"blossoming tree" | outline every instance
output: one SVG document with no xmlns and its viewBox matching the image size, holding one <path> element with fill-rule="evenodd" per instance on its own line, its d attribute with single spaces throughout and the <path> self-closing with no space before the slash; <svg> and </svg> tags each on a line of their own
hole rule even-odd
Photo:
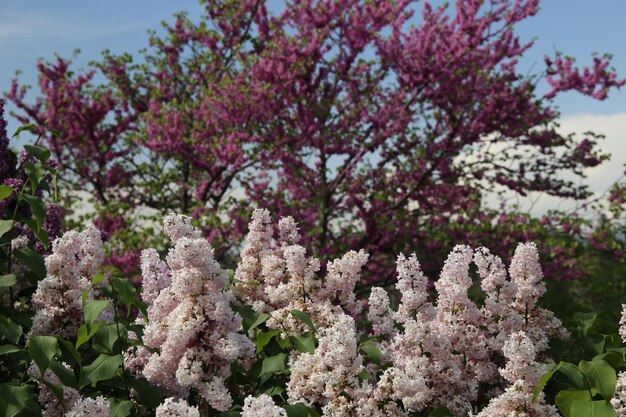
<svg viewBox="0 0 626 417">
<path fill-rule="evenodd" d="M 451 233 L 456 241 L 481 241 L 495 218 L 483 210 L 480 194 L 487 183 L 521 194 L 537 191 L 566 198 L 585 198 L 586 188 L 556 174 L 564 170 L 580 177 L 583 169 L 601 163 L 607 156 L 598 151 L 593 133 L 580 140 L 556 132 L 553 98 L 566 91 L 576 91 L 600 100 L 614 87 L 623 85 L 604 58 L 595 57 L 590 67 L 578 70 L 572 58 L 560 55 L 546 59 L 544 72 L 525 76 L 516 63 L 533 44 L 516 36 L 515 26 L 539 12 L 539 1 L 477 0 L 457 1 L 454 7 L 414 1 L 289 0 L 278 14 L 262 0 L 229 1 L 203 0 L 204 12 L 197 22 L 182 13 L 166 29 L 165 37 L 152 36 L 150 49 L 138 64 L 129 55 L 109 56 L 86 72 L 73 72 L 67 60 L 38 64 L 40 94 L 33 104 L 26 99 L 26 89 L 15 82 L 7 95 L 22 111 L 20 119 L 41 124 L 46 121 L 63 136 L 47 138 L 68 182 L 88 193 L 103 207 L 98 223 L 106 233 L 124 230 L 134 222 L 130 207 L 149 207 L 164 215 L 169 209 L 194 215 L 220 259 L 244 233 L 249 201 L 301 219 L 304 242 L 321 256 L 322 266 L 333 256 L 350 249 L 367 248 L 372 254 L 368 270 L 387 270 L 396 252 L 410 250 L 431 256 L 423 268 L 432 273 L 447 251 Z M 119 266 L 138 265 L 138 253 L 121 250 L 112 252 L 110 261 Z M 551 88 L 542 95 L 536 88 L 543 78 Z M 102 73 L 108 81 L 94 86 L 95 74 Z M 488 234 L 501 233 L 505 241 L 510 231 L 496 228 Z M 125 239 L 128 247 L 139 246 L 140 240 Z M 377 274 L 378 280 L 390 279 L 390 275 Z"/>
</svg>

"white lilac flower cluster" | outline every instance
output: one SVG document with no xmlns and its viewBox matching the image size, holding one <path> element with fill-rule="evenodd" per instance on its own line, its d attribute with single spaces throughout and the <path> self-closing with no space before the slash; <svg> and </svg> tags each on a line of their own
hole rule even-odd
<svg viewBox="0 0 626 417">
<path fill-rule="evenodd" d="M 611 404 L 616 411 L 617 417 L 626 417 L 626 371 L 623 371 L 618 374 L 616 384 L 614 398 L 611 399 Z M 620 321 L 620 326 L 619 333 L 624 343 L 626 343 L 626 304 L 622 304 L 622 315 Z"/>
<path fill-rule="evenodd" d="M 104 260 L 104 255 L 100 233 L 93 225 L 80 232 L 70 231 L 54 241 L 51 254 L 45 260 L 47 272 L 47 276 L 38 283 L 37 289 L 32 298 L 33 306 L 36 312 L 30 335 L 57 335 L 66 337 L 75 335 L 83 320 L 82 296 L 84 292 L 90 288 L 90 281 Z"/>
<path fill-rule="evenodd" d="M 401 401 L 406 411 L 418 411 L 426 407 L 446 407 L 457 415 L 466 415 L 477 401 L 480 389 L 488 389 L 491 395 L 501 392 L 505 382 L 499 378 L 498 364 L 504 362 L 506 343 L 515 332 L 524 331 L 534 347 L 532 358 L 546 348 L 550 337 L 567 338 L 567 333 L 551 312 L 537 307 L 536 302 L 545 290 L 541 282 L 542 274 L 539 266 L 536 245 L 523 243 L 517 247 L 510 269 L 510 281 L 501 260 L 484 248 L 476 250 L 461 245 L 456 247 L 449 256 L 435 285 L 437 296 L 435 305 L 427 300 L 427 282 L 414 255 L 409 258 L 399 255 L 397 266 L 399 279 L 396 288 L 402 297 L 397 312 L 389 311 L 389 298 L 381 288 L 374 288 L 369 299 L 369 316 L 375 335 L 382 339 L 379 345 L 385 359 L 392 365 L 381 374 L 378 386 L 385 385 L 391 399 Z M 472 262 L 476 265 L 486 299 L 483 307 L 479 309 L 467 296 L 472 283 L 469 273 Z"/>
<path fill-rule="evenodd" d="M 374 387 L 361 381 L 358 376 L 364 369 L 362 358 L 357 351 L 358 339 L 354 317 L 361 313 L 364 304 L 356 300 L 354 289 L 368 256 L 364 251 L 350 251 L 341 258 L 328 263 L 324 279 L 316 277 L 321 265 L 318 259 L 306 256 L 306 249 L 297 244 L 300 238 L 295 221 L 291 218 L 284 218 L 279 221 L 276 240 L 268 210 L 256 210 L 253 215 L 240 263 L 235 272 L 232 291 L 239 303 L 252 305 L 258 312 L 271 313 L 271 317 L 266 323 L 269 328 L 280 329 L 290 335 L 299 335 L 310 330 L 305 323 L 290 313 L 294 310 L 302 311 L 310 317 L 318 331 L 319 345 L 314 353 L 291 352 L 289 361 L 291 373 L 287 388 L 290 403 L 301 402 L 310 406 L 323 408 L 324 415 L 343 416 L 364 414 L 363 408 L 373 409 L 372 398 Z"/>
<path fill-rule="evenodd" d="M 263 394 L 258 397 L 249 396 L 245 398 L 243 407 L 241 417 L 287 417 L 287 413 L 283 408 L 276 406 L 271 397 L 265 394 Z"/>
<path fill-rule="evenodd" d="M 328 416 L 399 416 L 431 407 L 446 407 L 457 415 L 466 415 L 480 399 L 478 394 L 486 388 L 492 397 L 503 393 L 509 373 L 514 371 L 516 354 L 509 348 L 511 337 L 521 331 L 532 346 L 532 355 L 526 352 L 530 369 L 536 369 L 535 355 L 545 350 L 551 337 L 567 338 L 568 334 L 551 312 L 537 307 L 537 301 L 545 291 L 536 245 L 522 244 L 518 246 L 508 274 L 501 260 L 483 248 L 473 250 L 466 246 L 457 246 L 450 255 L 435 286 L 437 296 L 435 304 L 428 300 L 428 280 L 421 271 L 415 255 L 397 257 L 398 282 L 396 288 L 402 297 L 397 312 L 390 309 L 390 297 L 383 288 L 373 288 L 369 300 L 369 319 L 386 367 L 382 372 L 371 364 L 365 366 L 358 350 L 359 335 L 353 318 L 362 311 L 362 305 L 354 298 L 354 287 L 367 260 L 367 253 L 351 251 L 343 257 L 328 264 L 326 277 L 318 277 L 319 260 L 306 256 L 305 248 L 296 244 L 299 239 L 295 222 L 291 218 L 281 219 L 276 239 L 268 210 L 256 210 L 253 217 L 232 290 L 238 302 L 252 305 L 258 311 L 272 314 L 266 325 L 296 335 L 308 330 L 304 324 L 288 313 L 294 309 L 306 312 L 318 329 L 319 345 L 313 353 L 292 352 L 290 358 L 291 375 L 287 387 L 289 402 L 301 402 L 320 409 Z M 476 265 L 486 299 L 483 307 L 479 308 L 469 299 L 468 292 L 472 284 L 470 269 L 472 262 Z M 499 373 L 498 367 L 505 364 L 507 357 L 512 364 Z M 505 396 L 520 388 L 518 384 L 504 392 Z M 366 382 L 359 377 L 365 370 L 370 375 Z M 521 349 L 525 344 L 513 344 Z"/>
<path fill-rule="evenodd" d="M 316 274 L 320 268 L 320 260 L 306 256 L 306 249 L 297 244 L 300 238 L 295 221 L 291 217 L 280 219 L 278 226 L 278 239 L 274 240 L 274 231 L 268 210 L 255 210 L 249 225 L 249 231 L 241 256 L 241 260 L 235 272 L 232 293 L 240 304 L 250 304 L 258 313 L 271 313 L 272 317 L 267 323 L 270 328 L 285 329 L 292 334 L 299 334 L 308 330 L 305 324 L 290 314 L 293 309 L 307 313 L 318 327 L 322 328 L 331 326 L 339 315 L 348 313 L 354 316 L 362 311 L 363 304 L 357 301 L 354 292 L 354 288 L 360 277 L 361 271 L 369 256 L 363 251 L 358 252 L 350 251 L 341 258 L 327 264 L 327 273 L 324 279 L 317 279 Z"/>
<path fill-rule="evenodd" d="M 149 382 L 162 387 L 174 397 L 185 398 L 190 388 L 194 388 L 215 410 L 227 411 L 232 403 L 232 398 L 223 381 L 230 376 L 230 363 L 236 360 L 249 361 L 254 354 L 254 347 L 251 341 L 239 332 L 242 328 L 241 319 L 231 308 L 232 296 L 224 289 L 228 282 L 227 274 L 214 259 L 212 247 L 190 224 L 190 218 L 169 214 L 165 219 L 165 230 L 174 245 L 167 255 L 166 263 L 161 261 L 153 250 L 145 251 L 142 256 L 142 269 L 144 284 L 147 289 L 143 297 L 148 305 L 147 323 L 144 331 L 143 342 L 153 353 L 145 348 L 129 352 L 124 356 L 128 368 L 141 372 Z"/>
<path fill-rule="evenodd" d="M 155 417 L 200 417 L 199 409 L 197 407 L 191 406 L 184 400 L 182 399 L 167 398 L 162 404 L 157 407 Z"/>
<path fill-rule="evenodd" d="M 251 304 L 257 313 L 270 313 L 266 326 L 281 330 L 281 337 L 301 335 L 312 330 L 294 310 L 306 313 L 316 329 L 317 347 L 310 353 L 290 350 L 286 396 L 291 405 L 300 402 L 323 411 L 324 416 L 400 417 L 435 407 L 446 407 L 456 415 L 468 415 L 476 404 L 492 399 L 480 416 L 530 415 L 551 417 L 559 414 L 541 398 L 532 404 L 532 390 L 541 368 L 540 359 L 551 337 L 567 338 L 567 334 L 553 314 L 536 306 L 545 289 L 535 244 L 519 244 L 507 275 L 503 262 L 486 249 L 459 245 L 451 252 L 434 287 L 436 299 L 429 298 L 429 283 L 415 255 L 397 257 L 399 299 L 382 288 L 372 288 L 368 303 L 369 333 L 360 333 L 355 321 L 365 309 L 353 291 L 369 256 L 363 251 L 352 251 L 326 265 L 326 274 L 320 274 L 320 261 L 306 254 L 294 219 L 282 218 L 275 231 L 268 210 L 255 210 L 248 235 L 230 289 L 227 274 L 214 259 L 212 248 L 185 216 L 168 215 L 163 226 L 173 244 L 164 262 L 155 250 L 145 250 L 142 255 L 143 300 L 147 306 L 147 316 L 140 315 L 139 321 L 145 325 L 143 340 L 124 354 L 125 367 L 164 389 L 170 397 L 156 409 L 156 416 L 199 416 L 199 410 L 185 402 L 191 391 L 215 410 L 228 411 L 234 402 L 225 382 L 230 375 L 233 360 L 250 365 L 256 351 L 251 341 L 242 332 L 241 318 L 233 311 L 232 304 Z M 81 298 L 103 257 L 99 233 L 91 227 L 82 233 L 70 232 L 54 243 L 52 254 L 46 260 L 49 275 L 40 284 L 33 299 L 37 310 L 32 334 L 74 335 L 82 320 Z M 237 394 L 245 396 L 242 417 L 285 416 L 287 412 L 266 395 L 253 397 L 243 386 Z M 77 391 L 67 388 L 65 403 L 71 405 L 72 416 L 99 414 L 109 405 L 102 399 L 81 399 Z M 480 309 L 468 298 L 474 264 L 486 299 Z M 40 391 L 47 416 L 59 412 L 59 402 L 45 385 Z M 380 359 L 363 360 L 367 348 L 380 350 Z M 617 388 L 616 401 L 623 405 L 623 389 Z M 626 307 L 622 324 L 626 327 Z"/>
<path fill-rule="evenodd" d="M 76 389 L 69 387 L 64 387 L 63 392 L 63 402 L 60 401 L 48 385 L 60 385 L 61 383 L 57 375 L 50 370 L 47 369 L 42 379 L 38 366 L 33 363 L 28 369 L 28 373 L 36 380 L 39 387 L 39 402 L 42 408 L 42 417 L 56 417 L 60 416 L 73 417 L 108 417 L 110 413 L 110 404 L 108 400 L 101 396 L 96 398 L 82 397 Z M 68 364 L 62 363 L 60 364 L 68 370 L 71 370 Z"/>
<path fill-rule="evenodd" d="M 67 417 L 108 417 L 110 413 L 110 404 L 104 397 L 100 396 L 94 399 L 87 397 L 79 399 L 69 411 L 64 415 Z"/>
<path fill-rule="evenodd" d="M 517 416 L 540 417 L 561 417 L 555 406 L 545 404 L 542 392 L 537 399 L 533 402 L 533 391 L 545 369 L 536 363 L 536 347 L 531 340 L 523 331 L 512 333 L 502 349 L 507 360 L 506 368 L 500 370 L 500 374 L 510 383 L 503 394 L 490 400 L 488 405 L 475 417 L 504 417 Z"/>
</svg>

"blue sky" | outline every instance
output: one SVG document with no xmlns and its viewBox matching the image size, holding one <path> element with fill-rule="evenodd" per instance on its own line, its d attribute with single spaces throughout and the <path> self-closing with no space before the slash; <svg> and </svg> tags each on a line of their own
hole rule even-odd
<svg viewBox="0 0 626 417">
<path fill-rule="evenodd" d="M 53 59 L 55 52 L 64 57 L 70 57 L 75 49 L 80 49 L 81 53 L 75 62 L 84 67 L 90 60 L 99 59 L 102 49 L 109 49 L 114 53 L 129 52 L 134 53 L 147 45 L 147 29 L 159 29 L 161 20 L 170 20 L 173 13 L 184 10 L 193 16 L 201 12 L 201 8 L 195 0 L 166 1 L 162 0 L 111 0 L 103 1 L 65 0 L 61 1 L 39 0 L 0 0 L 0 90 L 6 91 L 17 69 L 23 72 L 20 78 L 24 83 L 36 85 L 35 64 L 38 58 Z M 580 65 L 590 64 L 592 52 L 614 54 L 613 64 L 621 75 L 626 78 L 626 0 L 543 0 L 539 14 L 519 26 L 518 33 L 523 40 L 537 39 L 535 45 L 520 62 L 520 68 L 533 72 L 544 70 L 543 56 L 558 50 L 575 57 Z M 560 96 L 556 102 L 561 111 L 564 129 L 584 131 L 592 128 L 608 135 L 603 147 L 614 154 L 612 162 L 601 169 L 589 171 L 589 182 L 594 190 L 600 192 L 618 177 L 626 159 L 626 89 L 612 93 L 606 101 L 600 102 L 571 93 Z M 18 125 L 9 119 L 9 132 L 13 131 Z"/>
</svg>

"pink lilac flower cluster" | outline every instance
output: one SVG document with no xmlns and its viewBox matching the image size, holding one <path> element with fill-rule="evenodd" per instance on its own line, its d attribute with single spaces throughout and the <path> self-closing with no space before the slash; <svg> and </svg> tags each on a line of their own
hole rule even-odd
<svg viewBox="0 0 626 417">
<path fill-rule="evenodd" d="M 241 417 L 287 417 L 287 413 L 283 408 L 276 406 L 271 397 L 265 394 L 255 397 L 249 396 L 245 398 L 243 407 Z"/>
<path fill-rule="evenodd" d="M 299 334 L 308 330 L 305 324 L 290 314 L 291 310 L 299 310 L 308 314 L 318 328 L 330 327 L 335 321 L 337 316 L 347 313 L 357 315 L 362 311 L 362 304 L 356 300 L 354 289 L 369 255 L 362 251 L 350 251 L 340 258 L 328 263 L 325 279 L 318 279 L 316 274 L 320 269 L 320 259 L 306 256 L 306 249 L 296 243 L 301 239 L 295 222 L 291 217 L 282 218 L 278 225 L 278 239 L 274 239 L 274 231 L 268 210 L 260 209 L 254 211 L 240 262 L 235 272 L 232 292 L 239 303 L 252 305 L 257 312 L 272 313 L 267 323 L 270 328 L 286 329 L 291 334 Z"/>
<path fill-rule="evenodd" d="M 84 292 L 90 289 L 90 283 L 91 279 L 103 262 L 104 255 L 100 233 L 95 227 L 89 226 L 83 232 L 71 231 L 67 232 L 60 238 L 54 241 L 51 254 L 45 258 L 47 276 L 38 283 L 37 289 L 32 298 L 35 314 L 30 335 L 59 335 L 63 337 L 73 337 L 83 321 L 82 297 Z M 91 291 L 89 291 L 87 299 L 91 299 Z"/>
<path fill-rule="evenodd" d="M 108 417 L 111 411 L 109 402 L 104 397 L 100 396 L 94 399 L 87 397 L 79 399 L 65 415 L 65 417 Z"/>
<path fill-rule="evenodd" d="M 191 406 L 184 400 L 182 399 L 175 400 L 174 398 L 167 398 L 162 404 L 157 407 L 155 417 L 200 417 L 199 411 L 197 407 Z"/>
<path fill-rule="evenodd" d="M 143 340 L 146 347 L 139 351 L 127 353 L 125 359 L 130 368 L 138 370 L 152 383 L 163 387 L 174 397 L 185 398 L 190 388 L 194 389 L 217 411 L 227 411 L 232 403 L 232 398 L 223 381 L 230 376 L 230 363 L 236 360 L 248 361 L 254 355 L 254 347 L 251 341 L 239 332 L 242 328 L 241 319 L 231 308 L 232 295 L 224 289 L 228 283 L 228 275 L 214 259 L 212 247 L 190 223 L 190 217 L 168 215 L 164 221 L 164 228 L 174 245 L 167 255 L 166 263 L 161 261 L 154 251 L 145 251 L 142 256 L 143 279 L 147 290 L 143 296 L 148 305 L 148 315 Z"/>
<path fill-rule="evenodd" d="M 82 397 L 76 389 L 69 387 L 63 387 L 63 399 L 61 402 L 47 384 L 60 386 L 61 382 L 55 373 L 48 369 L 42 379 L 38 366 L 33 363 L 28 369 L 28 373 L 34 378 L 39 387 L 39 402 L 42 407 L 42 417 L 56 417 L 60 416 L 71 417 L 108 417 L 110 413 L 110 405 L 107 399 L 101 396 L 96 398 Z M 62 366 L 71 371 L 69 364 L 61 363 Z"/>
<path fill-rule="evenodd" d="M 618 373 L 614 398 L 611 400 L 611 404 L 616 411 L 618 417 L 626 417 L 626 371 Z M 626 304 L 622 304 L 622 315 L 620 321 L 620 326 L 619 333 L 624 343 L 626 343 Z"/>
<path fill-rule="evenodd" d="M 379 384 L 387 384 L 390 398 L 401 402 L 407 411 L 418 411 L 426 407 L 446 407 L 458 415 L 466 414 L 479 399 L 479 391 L 487 389 L 492 397 L 501 391 L 503 382 L 498 376 L 498 365 L 507 355 L 503 348 L 513 333 L 523 330 L 539 352 L 545 350 L 550 337 L 567 338 L 567 333 L 552 313 L 536 306 L 537 299 L 546 291 L 541 282 L 542 276 L 538 261 L 537 250 L 535 244 L 519 244 L 511 264 L 509 281 L 502 261 L 484 248 L 473 250 L 467 246 L 457 246 L 448 257 L 436 286 L 437 298 L 435 305 L 429 302 L 427 296 L 427 281 L 414 254 L 409 259 L 400 254 L 397 262 L 399 279 L 396 288 L 400 293 L 401 301 L 396 313 L 389 310 L 389 298 L 382 288 L 373 288 L 370 296 L 368 317 L 372 324 L 373 332 L 380 340 L 379 345 L 384 359 L 393 365 L 382 373 Z M 485 305 L 480 309 L 469 299 L 468 292 L 472 284 L 469 272 L 472 261 L 477 265 L 482 288 L 486 295 Z"/>
<path fill-rule="evenodd" d="M 533 390 L 539 381 L 539 377 L 546 369 L 536 362 L 536 347 L 531 340 L 524 332 L 520 331 L 512 334 L 505 344 L 503 349 L 507 362 L 505 369 L 500 369 L 500 373 L 510 384 L 503 394 L 490 400 L 488 405 L 475 417 L 505 417 L 516 416 L 541 417 L 561 417 L 555 406 L 545 404 L 542 392 L 535 402 L 533 399 Z"/>
<path fill-rule="evenodd" d="M 366 253 L 352 251 L 339 259 L 328 263 L 326 276 L 318 276 L 319 260 L 306 256 L 306 250 L 295 243 L 299 240 L 296 223 L 290 218 L 283 218 L 279 223 L 276 239 L 268 210 L 255 210 L 232 290 L 239 302 L 253 305 L 257 311 L 269 313 L 268 327 L 281 329 L 290 334 L 299 334 L 309 329 L 289 312 L 296 309 L 306 312 L 318 329 L 319 344 L 314 353 L 292 352 L 290 358 L 291 375 L 287 387 L 289 402 L 300 402 L 323 409 L 324 416 L 399 416 L 431 407 L 446 407 L 458 415 L 467 415 L 480 400 L 479 392 L 486 390 L 492 398 L 503 392 L 510 373 L 522 367 L 515 360 L 515 349 L 527 348 L 526 344 L 511 344 L 511 336 L 522 330 L 533 347 L 527 363 L 534 365 L 535 355 L 545 350 L 550 337 L 566 338 L 568 334 L 551 312 L 537 307 L 537 300 L 545 291 L 536 245 L 519 244 L 509 270 L 510 280 L 502 261 L 484 248 L 473 250 L 467 246 L 457 246 L 449 256 L 435 286 L 437 297 L 435 304 L 428 300 L 428 278 L 422 273 L 417 257 L 400 255 L 397 261 L 398 281 L 396 287 L 402 297 L 397 312 L 390 309 L 390 297 L 384 289 L 375 287 L 371 291 L 368 316 L 377 345 L 387 366 L 381 371 L 371 364 L 365 364 L 358 348 L 359 333 L 353 318 L 363 310 L 354 295 L 354 286 L 368 257 Z M 470 269 L 472 262 L 476 265 L 486 299 L 484 307 L 479 308 L 469 299 L 468 292 L 472 284 Z M 498 366 L 504 364 L 507 357 L 513 364 L 499 373 Z M 359 376 L 366 370 L 371 377 L 364 382 Z"/>
<path fill-rule="evenodd" d="M 32 376 L 36 381 L 39 387 L 39 403 L 42 408 L 42 417 L 55 417 L 63 415 L 64 408 L 66 409 L 72 407 L 80 398 L 80 394 L 76 389 L 69 387 L 64 387 L 63 392 L 63 402 L 60 401 L 45 382 L 55 385 L 62 384 L 56 374 L 49 369 L 45 371 L 43 379 L 37 365 L 33 363 L 28 367 L 28 374 Z M 67 364 L 63 363 L 61 365 L 68 369 L 71 369 Z"/>
</svg>

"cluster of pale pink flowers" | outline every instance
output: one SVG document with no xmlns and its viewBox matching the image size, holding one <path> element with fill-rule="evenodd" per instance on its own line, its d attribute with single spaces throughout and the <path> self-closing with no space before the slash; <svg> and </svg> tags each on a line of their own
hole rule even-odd
<svg viewBox="0 0 626 417">
<path fill-rule="evenodd" d="M 191 406 L 184 400 L 182 399 L 167 398 L 162 404 L 158 406 L 156 410 L 155 417 L 200 417 L 200 413 L 197 407 Z"/>
<path fill-rule="evenodd" d="M 626 417 L 626 371 L 624 371 L 619 373 L 617 378 L 614 398 L 611 400 L 611 404 L 616 411 L 618 417 Z M 619 333 L 624 343 L 626 343 L 626 304 L 622 304 L 622 315 L 620 321 L 620 326 Z"/>
<path fill-rule="evenodd" d="M 488 405 L 475 417 L 504 417 L 517 416 L 540 417 L 561 417 L 555 406 L 544 403 L 542 392 L 537 399 L 533 401 L 533 392 L 541 374 L 545 371 L 545 368 L 536 362 L 536 347 L 531 340 L 522 330 L 510 335 L 504 346 L 503 351 L 507 361 L 506 367 L 499 372 L 510 384 L 502 394 L 490 400 Z"/>
<path fill-rule="evenodd" d="M 243 407 L 241 417 L 287 417 L 287 413 L 283 408 L 276 406 L 271 397 L 265 394 L 262 394 L 257 397 L 249 396 L 245 398 Z"/>
<path fill-rule="evenodd" d="M 502 261 L 484 248 L 473 250 L 466 246 L 456 246 L 449 256 L 435 285 L 437 298 L 435 304 L 428 301 L 427 281 L 414 255 L 408 258 L 400 254 L 397 261 L 398 281 L 396 287 L 401 297 L 397 311 L 391 311 L 389 297 L 382 288 L 373 288 L 369 301 L 369 318 L 384 360 L 392 365 L 382 372 L 377 388 L 386 391 L 391 399 L 401 401 L 406 411 L 419 411 L 427 407 L 446 407 L 457 415 L 467 414 L 480 399 L 480 392 L 487 392 L 490 397 L 498 396 L 505 384 L 498 374 L 498 368 L 512 352 L 505 349 L 515 332 L 524 331 L 538 352 L 546 350 L 550 336 L 564 338 L 568 335 L 553 314 L 536 306 L 536 302 L 545 290 L 535 244 L 519 244 L 510 267 L 510 281 Z M 476 266 L 486 298 L 484 304 L 480 309 L 469 298 L 468 293 L 472 284 L 469 267 L 472 261 Z"/>
<path fill-rule="evenodd" d="M 154 249 L 142 252 L 142 298 L 147 306 L 147 316 L 140 315 L 139 322 L 144 325 L 143 340 L 124 354 L 124 367 L 165 390 L 170 397 L 156 409 L 156 416 L 199 416 L 199 409 L 186 403 L 191 393 L 217 411 L 231 410 L 234 400 L 226 384 L 234 360 L 250 366 L 255 356 L 255 346 L 243 332 L 241 319 L 231 306 L 249 304 L 258 313 L 268 313 L 267 328 L 280 330 L 280 337 L 298 336 L 315 331 L 316 347 L 308 353 L 291 349 L 285 395 L 290 404 L 302 403 L 322 411 L 324 416 L 399 417 L 437 407 L 446 407 L 456 415 L 469 415 L 480 403 L 490 403 L 478 416 L 528 415 L 533 416 L 557 416 L 555 408 L 544 403 L 542 395 L 533 403 L 533 390 L 542 367 L 542 353 L 547 348 L 549 338 L 567 338 L 567 333 L 552 313 L 536 306 L 545 289 L 535 244 L 519 244 L 507 273 L 503 261 L 484 248 L 474 249 L 460 244 L 451 252 L 430 295 L 429 284 L 415 255 L 397 257 L 398 278 L 394 293 L 378 287 L 372 288 L 367 305 L 368 326 L 364 333 L 356 324 L 363 317 L 365 303 L 356 298 L 355 287 L 369 256 L 363 251 L 353 251 L 327 264 L 323 275 L 319 260 L 306 254 L 294 219 L 282 218 L 275 231 L 268 210 L 256 210 L 249 225 L 250 229 L 231 286 L 226 271 L 215 261 L 212 248 L 185 216 L 168 215 L 163 225 L 173 244 L 164 261 Z M 100 238 L 92 227 L 81 233 L 70 232 L 55 242 L 53 253 L 46 260 L 49 273 L 33 298 L 37 310 L 33 334 L 56 334 L 60 329 L 73 336 L 82 321 L 81 295 L 90 288 L 89 279 L 103 260 Z M 240 387 L 237 394 L 244 398 L 242 417 L 286 416 L 286 412 L 267 395 L 251 396 L 251 387 Z M 67 389 L 68 402 L 82 405 L 76 411 L 104 406 L 98 399 L 81 400 L 77 392 Z M 485 297 L 483 305 L 478 307 L 468 296 L 476 274 Z M 42 386 L 42 395 L 53 395 Z M 300 313 L 311 319 L 309 324 Z"/>
<path fill-rule="evenodd" d="M 229 410 L 233 400 L 223 381 L 231 375 L 230 364 L 236 360 L 248 361 L 254 356 L 254 347 L 251 341 L 241 333 L 241 319 L 231 308 L 232 296 L 225 289 L 228 283 L 228 275 L 214 259 L 212 247 L 190 224 L 190 218 L 170 214 L 165 218 L 164 227 L 174 246 L 168 253 L 166 262 L 161 261 L 155 252 L 150 250 L 144 252 L 142 258 L 142 272 L 145 291 L 143 296 L 148 306 L 143 341 L 145 346 L 126 353 L 125 360 L 128 368 L 138 371 L 150 382 L 163 388 L 172 395 L 179 398 L 186 398 L 191 387 L 215 410 L 224 411 Z"/>
<path fill-rule="evenodd" d="M 458 415 L 467 414 L 481 399 L 478 393 L 486 391 L 490 398 L 502 393 L 509 380 L 498 372 L 508 358 L 515 358 L 515 352 L 506 349 L 512 337 L 522 331 L 533 347 L 531 363 L 535 369 L 535 355 L 545 350 L 551 337 L 567 338 L 567 333 L 551 312 L 537 307 L 537 300 L 546 291 L 535 244 L 520 244 L 509 269 L 510 280 L 502 261 L 484 248 L 473 250 L 466 246 L 457 246 L 450 255 L 435 286 L 437 297 L 434 303 L 429 301 L 426 279 L 415 256 L 398 258 L 398 289 L 401 299 L 397 311 L 390 310 L 390 297 L 383 288 L 373 288 L 369 301 L 369 317 L 376 347 L 380 349 L 385 368 L 382 372 L 372 364 L 363 364 L 358 341 L 362 335 L 357 331 L 354 319 L 363 308 L 354 295 L 354 287 L 368 256 L 363 252 L 350 252 L 341 258 L 329 263 L 325 277 L 318 276 L 319 260 L 306 256 L 305 248 L 297 245 L 299 237 L 293 218 L 279 221 L 277 240 L 267 210 L 258 210 L 254 213 L 232 290 L 239 302 L 251 304 L 257 311 L 271 314 L 267 326 L 282 329 L 289 334 L 298 334 L 307 330 L 305 324 L 289 313 L 294 309 L 306 312 L 318 329 L 319 344 L 314 353 L 292 352 L 290 358 L 291 377 L 287 385 L 288 400 L 323 409 L 324 415 L 400 416 L 429 407 L 446 407 Z M 472 263 L 476 265 L 486 299 L 481 309 L 469 299 L 468 292 L 472 284 L 469 268 Z M 369 373 L 369 379 L 360 378 L 365 370 Z"/>
<path fill-rule="evenodd" d="M 100 233 L 93 225 L 81 232 L 70 231 L 54 241 L 52 252 L 45 260 L 47 272 L 47 276 L 38 283 L 37 289 L 32 298 L 35 314 L 31 331 L 31 335 L 59 335 L 65 337 L 74 336 L 83 321 L 83 293 L 90 290 L 91 279 L 101 265 L 104 259 L 104 255 Z M 87 300 L 93 298 L 89 291 Z"/>
<path fill-rule="evenodd" d="M 57 375 L 50 370 L 46 370 L 42 379 L 38 366 L 33 363 L 28 369 L 28 373 L 36 380 L 39 386 L 39 402 L 42 408 L 42 417 L 57 417 L 61 416 L 70 417 L 108 417 L 110 413 L 110 405 L 108 400 L 101 396 L 94 398 L 86 397 L 82 397 L 76 389 L 69 387 L 64 387 L 63 392 L 63 398 L 61 401 L 48 386 L 59 386 L 61 383 Z M 71 370 L 67 364 L 61 363 L 67 370 Z"/>
<path fill-rule="evenodd" d="M 241 260 L 234 274 L 235 281 L 231 290 L 237 301 L 242 304 L 250 304 L 258 313 L 272 313 L 267 323 L 270 328 L 284 329 L 292 334 L 299 334 L 308 330 L 305 324 L 289 313 L 293 310 L 299 310 L 308 314 L 316 325 L 321 328 L 332 326 L 339 316 L 346 313 L 355 316 L 362 312 L 363 303 L 356 300 L 354 289 L 360 277 L 361 270 L 369 257 L 364 251 L 350 251 L 340 258 L 328 263 L 326 276 L 322 280 L 316 275 L 320 269 L 320 261 L 316 258 L 306 256 L 306 249 L 296 243 L 301 239 L 295 221 L 289 217 L 281 219 L 278 224 L 278 239 L 274 240 L 274 230 L 268 210 L 255 210 L 249 225 L 249 231 L 241 256 Z"/>
</svg>

